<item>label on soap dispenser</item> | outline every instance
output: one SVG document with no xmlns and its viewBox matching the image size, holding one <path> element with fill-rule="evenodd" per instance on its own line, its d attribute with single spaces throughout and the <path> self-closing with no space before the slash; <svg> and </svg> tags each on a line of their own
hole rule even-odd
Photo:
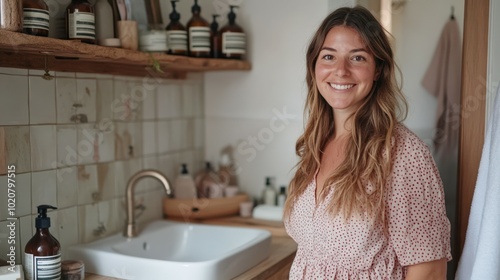
<svg viewBox="0 0 500 280">
<path fill-rule="evenodd" d="M 187 51 L 187 32 L 183 30 L 169 30 L 165 33 L 167 33 L 167 45 L 170 51 Z"/>
<path fill-rule="evenodd" d="M 25 253 L 23 263 L 24 265 L 25 277 L 27 280 L 46 279 L 60 279 L 61 275 L 61 253 L 53 256 L 34 256 L 33 254 Z"/>
<path fill-rule="evenodd" d="M 28 29 L 26 28 L 40 29 L 44 30 L 49 31 L 49 12 L 45 10 L 33 8 L 24 8 L 23 11 L 23 28 Z"/>
<path fill-rule="evenodd" d="M 68 15 L 68 35 L 69 39 L 95 39 L 95 16 L 93 13 L 83 12 L 75 12 Z"/>
<path fill-rule="evenodd" d="M 245 54 L 246 52 L 246 35 L 245 33 L 235 32 L 224 32 L 222 35 L 222 53 L 225 54 Z"/>
<path fill-rule="evenodd" d="M 195 27 L 190 27 L 189 30 L 189 34 L 190 38 L 189 42 L 190 46 L 189 45 L 189 50 L 193 52 L 209 52 L 210 50 L 210 28 L 208 27 L 203 27 L 197 26 Z"/>
</svg>

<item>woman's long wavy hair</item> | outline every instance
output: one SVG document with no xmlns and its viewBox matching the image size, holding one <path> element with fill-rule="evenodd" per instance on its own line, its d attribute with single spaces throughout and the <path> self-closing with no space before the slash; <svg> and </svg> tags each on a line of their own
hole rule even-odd
<svg viewBox="0 0 500 280">
<path fill-rule="evenodd" d="M 406 118 L 407 103 L 396 78 L 396 70 L 400 73 L 399 69 L 395 63 L 391 46 L 385 30 L 372 14 L 365 8 L 357 6 L 352 8 L 344 7 L 332 12 L 320 25 L 309 45 L 306 57 L 308 93 L 304 111 L 306 123 L 304 132 L 296 141 L 296 152 L 299 158 L 296 172 L 289 185 L 288 198 L 285 207 L 285 219 L 289 218 L 296 200 L 302 194 L 320 166 L 322 151 L 335 131 L 332 108 L 319 93 L 315 79 L 315 67 L 318 56 L 328 33 L 333 27 L 342 26 L 352 28 L 358 32 L 367 48 L 375 58 L 378 78 L 374 83 L 371 91 L 357 111 L 350 116 L 353 125 L 346 146 L 345 159 L 338 168 L 330 173 L 319 196 L 323 201 L 334 185 L 335 189 L 328 207 L 332 215 L 340 214 L 347 220 L 353 214 L 369 213 L 384 223 L 385 219 L 384 187 L 391 170 L 391 142 L 395 125 Z M 372 187 L 369 192 L 366 186 L 369 182 Z"/>
</svg>

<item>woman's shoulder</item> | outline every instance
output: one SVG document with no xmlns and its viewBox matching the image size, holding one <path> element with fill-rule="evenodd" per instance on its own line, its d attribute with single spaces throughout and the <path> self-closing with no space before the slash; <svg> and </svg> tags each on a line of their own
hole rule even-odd
<svg viewBox="0 0 500 280">
<path fill-rule="evenodd" d="M 429 148 L 425 142 L 411 130 L 402 123 L 398 123 L 394 128 L 393 137 L 392 142 L 393 140 L 393 146 L 396 145 L 396 147 L 402 147 L 422 149 L 423 148 L 428 150 Z"/>
</svg>

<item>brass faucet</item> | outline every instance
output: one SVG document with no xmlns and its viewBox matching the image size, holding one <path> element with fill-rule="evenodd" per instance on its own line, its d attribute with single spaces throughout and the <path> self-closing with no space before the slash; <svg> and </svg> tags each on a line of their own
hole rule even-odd
<svg viewBox="0 0 500 280">
<path fill-rule="evenodd" d="M 134 190 L 135 186 L 139 179 L 146 177 L 152 177 L 156 179 L 161 182 L 168 197 L 172 192 L 171 187 L 169 182 L 165 175 L 155 170 L 142 170 L 133 175 L 129 180 L 127 184 L 126 193 L 126 208 L 127 212 L 126 227 L 124 231 L 124 236 L 129 238 L 131 237 L 135 237 L 138 235 L 135 223 L 134 208 Z"/>
</svg>

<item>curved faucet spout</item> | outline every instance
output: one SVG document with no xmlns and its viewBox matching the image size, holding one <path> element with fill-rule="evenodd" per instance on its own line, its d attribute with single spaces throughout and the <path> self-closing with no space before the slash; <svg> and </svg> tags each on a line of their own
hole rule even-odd
<svg viewBox="0 0 500 280">
<path fill-rule="evenodd" d="M 148 177 L 152 177 L 156 179 L 161 182 L 168 197 L 172 192 L 171 187 L 167 177 L 157 170 L 153 170 L 149 169 L 140 171 L 133 175 L 129 180 L 127 184 L 126 191 L 126 209 L 127 214 L 126 227 L 124 233 L 124 237 L 133 237 L 137 236 L 137 229 L 136 229 L 134 212 L 135 206 L 134 193 L 134 189 L 138 181 L 143 178 Z"/>
</svg>

